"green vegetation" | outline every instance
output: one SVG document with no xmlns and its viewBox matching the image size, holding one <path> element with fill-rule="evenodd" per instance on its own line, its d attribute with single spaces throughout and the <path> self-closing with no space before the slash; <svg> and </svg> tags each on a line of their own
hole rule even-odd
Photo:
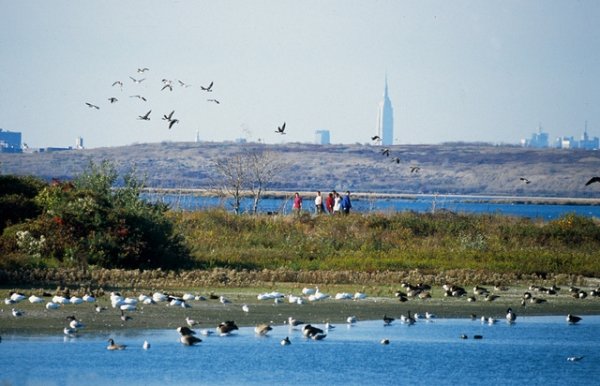
<svg viewBox="0 0 600 386">
<path fill-rule="evenodd" d="M 294 272 L 359 272 L 363 273 L 420 271 L 431 274 L 453 270 L 465 270 L 518 275 L 569 275 L 600 276 L 600 262 L 597 258 L 600 242 L 600 224 L 594 219 L 568 214 L 554 221 L 546 222 L 495 215 L 473 215 L 449 213 L 421 214 L 407 212 L 387 214 L 351 214 L 347 216 L 315 216 L 305 213 L 300 216 L 236 215 L 221 209 L 193 212 L 170 211 L 165 205 L 148 203 L 140 199 L 141 184 L 130 172 L 120 179 L 110 163 L 91 164 L 83 174 L 71 182 L 54 181 L 50 184 L 31 178 L 3 176 L 0 180 L 0 207 L 4 229 L 0 239 L 0 268 L 5 270 L 47 268 L 73 268 L 83 270 L 104 268 L 186 270 L 190 269 L 253 271 L 276 270 L 292 277 Z"/>
</svg>

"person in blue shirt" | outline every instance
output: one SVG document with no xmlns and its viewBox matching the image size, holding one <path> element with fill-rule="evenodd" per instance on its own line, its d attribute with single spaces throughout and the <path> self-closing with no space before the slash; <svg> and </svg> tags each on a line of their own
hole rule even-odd
<svg viewBox="0 0 600 386">
<path fill-rule="evenodd" d="M 348 214 L 349 213 L 352 206 L 350 198 L 350 192 L 346 190 L 346 194 L 343 198 L 341 203 L 342 211 L 344 214 Z"/>
</svg>

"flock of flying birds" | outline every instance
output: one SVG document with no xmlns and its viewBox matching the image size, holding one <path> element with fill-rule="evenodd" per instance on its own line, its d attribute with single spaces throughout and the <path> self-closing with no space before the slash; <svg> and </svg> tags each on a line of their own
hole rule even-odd
<svg viewBox="0 0 600 386">
<path fill-rule="evenodd" d="M 178 79 L 176 81 L 169 79 L 163 78 L 160 90 L 161 92 L 166 90 L 172 92 L 177 84 L 182 88 L 186 88 L 191 87 L 191 84 L 186 83 Z M 163 114 L 161 119 L 167 121 L 168 129 L 172 129 L 175 124 L 179 123 L 179 119 L 174 117 L 175 110 L 172 110 L 169 114 Z M 151 119 L 152 108 L 144 114 L 137 117 L 137 120 L 150 121 Z M 213 92 L 214 81 L 211 81 L 208 85 L 199 87 L 204 92 L 210 93 Z M 147 79 L 145 78 L 136 78 L 132 76 L 129 76 L 134 85 L 139 85 Z M 120 80 L 117 80 L 112 83 L 113 88 L 118 86 L 122 92 L 125 86 L 124 82 Z M 91 109 L 100 110 L 100 106 L 97 104 L 89 102 L 85 102 L 85 105 Z M 279 126 L 275 132 L 282 135 L 286 134 L 285 130 L 286 126 L 285 121 L 282 126 Z M 148 102 L 145 96 L 138 94 L 129 95 L 130 98 L 136 98 L 144 102 Z M 150 70 L 148 67 L 137 68 L 137 73 L 143 74 Z M 119 99 L 114 96 L 107 98 L 110 104 L 118 103 Z M 221 103 L 218 99 L 212 98 L 207 98 L 206 101 L 219 105 Z"/>
<path fill-rule="evenodd" d="M 166 90 L 172 92 L 175 84 L 182 88 L 189 88 L 191 85 L 180 80 L 174 80 L 163 78 L 160 91 L 164 91 Z M 168 129 L 172 129 L 175 124 L 180 120 L 174 117 L 175 110 L 173 110 L 167 114 L 163 114 L 162 120 L 166 120 Z M 149 121 L 151 120 L 150 116 L 152 112 L 152 108 L 144 114 L 138 116 L 137 120 Z M 205 92 L 212 92 L 213 90 L 214 82 L 212 81 L 206 86 L 200 86 L 201 90 Z M 145 78 L 136 78 L 130 75 L 129 77 L 134 85 L 139 85 L 147 79 Z M 125 86 L 124 82 L 120 80 L 117 80 L 112 83 L 112 87 L 118 87 L 122 91 Z M 129 95 L 130 98 L 136 98 L 143 102 L 147 102 L 147 98 L 145 96 L 138 94 Z M 85 105 L 92 109 L 100 110 L 100 106 L 97 104 L 89 102 L 85 102 Z M 116 96 L 112 96 L 107 99 L 110 104 L 118 103 L 119 99 Z M 148 67 L 137 68 L 137 73 L 142 74 L 150 70 Z M 213 98 L 208 98 L 206 102 L 211 102 L 216 104 L 220 104 L 220 100 Z"/>
</svg>

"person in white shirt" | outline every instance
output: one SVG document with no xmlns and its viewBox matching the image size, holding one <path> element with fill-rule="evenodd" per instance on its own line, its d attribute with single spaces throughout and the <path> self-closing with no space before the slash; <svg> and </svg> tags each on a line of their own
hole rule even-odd
<svg viewBox="0 0 600 386">
<path fill-rule="evenodd" d="M 315 210 L 316 214 L 320 214 L 323 213 L 323 203 L 321 193 L 320 191 L 317 191 L 317 195 L 315 199 Z"/>
</svg>

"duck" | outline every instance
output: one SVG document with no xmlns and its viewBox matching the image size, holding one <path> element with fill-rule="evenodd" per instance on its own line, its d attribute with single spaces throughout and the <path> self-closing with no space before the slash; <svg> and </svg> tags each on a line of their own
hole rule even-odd
<svg viewBox="0 0 600 386">
<path fill-rule="evenodd" d="M 280 341 L 280 344 L 283 346 L 290 345 L 291 343 L 290 338 L 286 336 L 285 338 Z"/>
<path fill-rule="evenodd" d="M 238 330 L 238 326 L 236 325 L 234 321 L 227 321 L 220 323 L 217 328 L 217 331 L 222 335 L 229 335 L 232 331 L 237 330 Z"/>
<path fill-rule="evenodd" d="M 146 340 L 144 340 L 142 347 L 144 350 L 148 350 L 151 346 L 151 344 Z"/>
<path fill-rule="evenodd" d="M 303 335 L 308 338 L 312 338 L 315 335 L 319 334 L 323 334 L 324 332 L 322 329 L 315 327 L 309 324 L 308 324 L 303 327 Z"/>
<path fill-rule="evenodd" d="M 126 345 L 120 344 L 116 344 L 112 338 L 110 338 L 109 340 L 108 338 L 109 345 L 107 346 L 107 350 L 113 351 L 118 350 L 123 350 L 128 346 Z"/>
<path fill-rule="evenodd" d="M 389 339 L 383 339 L 379 342 L 383 345 L 389 345 L 390 342 Z"/>
<path fill-rule="evenodd" d="M 517 315 L 513 312 L 511 308 L 508 308 L 507 311 L 506 318 L 508 323 L 514 323 L 517 317 Z"/>
<path fill-rule="evenodd" d="M 311 339 L 316 340 L 320 340 L 324 339 L 327 335 L 327 334 L 322 333 L 318 333 L 311 336 Z"/>
<path fill-rule="evenodd" d="M 265 336 L 268 332 L 272 330 L 272 328 L 269 324 L 263 323 L 264 324 L 260 324 L 255 327 L 255 333 L 260 336 Z"/>
<path fill-rule="evenodd" d="M 575 315 L 569 314 L 568 314 L 566 318 L 566 321 L 570 324 L 575 324 L 581 321 L 583 319 L 580 317 Z"/>
</svg>

